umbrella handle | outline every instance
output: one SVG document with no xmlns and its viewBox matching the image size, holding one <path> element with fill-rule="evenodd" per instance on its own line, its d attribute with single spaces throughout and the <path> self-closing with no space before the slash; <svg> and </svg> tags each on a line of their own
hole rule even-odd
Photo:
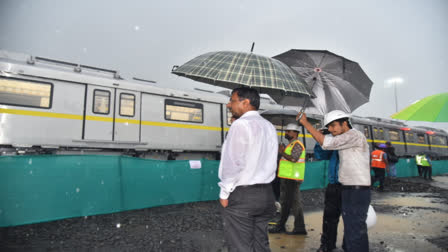
<svg viewBox="0 0 448 252">
<path fill-rule="evenodd" d="M 304 104 L 303 102 L 302 109 L 300 111 L 300 115 L 298 119 L 297 120 L 298 122 L 302 118 L 304 111 L 310 100 L 310 96 L 307 96 L 305 99 Z M 312 90 L 314 86 L 317 81 L 317 77 L 315 76 L 314 75 L 313 80 L 310 91 L 312 92 Z"/>
</svg>

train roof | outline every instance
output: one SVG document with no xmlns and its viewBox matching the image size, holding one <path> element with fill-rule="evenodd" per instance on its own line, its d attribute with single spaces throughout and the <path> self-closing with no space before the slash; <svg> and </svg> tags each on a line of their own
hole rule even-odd
<svg viewBox="0 0 448 252">
<path fill-rule="evenodd" d="M 57 80 L 66 81 L 74 83 L 91 84 L 102 86 L 132 90 L 136 90 L 149 93 L 175 97 L 186 99 L 207 101 L 212 102 L 227 103 L 229 98 L 224 95 L 217 93 L 207 93 L 207 94 L 191 91 L 180 90 L 157 86 L 155 81 L 132 77 L 125 79 L 118 71 L 114 70 L 106 69 L 46 58 L 0 50 L 0 74 L 5 75 L 12 74 L 22 76 L 44 78 L 50 80 Z"/>
</svg>

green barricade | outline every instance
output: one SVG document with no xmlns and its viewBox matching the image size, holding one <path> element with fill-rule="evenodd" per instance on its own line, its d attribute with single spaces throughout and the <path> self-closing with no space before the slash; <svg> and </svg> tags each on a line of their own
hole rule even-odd
<svg viewBox="0 0 448 252">
<path fill-rule="evenodd" d="M 328 175 L 327 169 L 328 171 L 328 165 L 329 161 L 325 160 L 323 161 L 306 162 L 305 178 L 302 185 L 300 186 L 300 190 L 305 190 L 318 188 L 322 188 L 326 186 L 328 182 Z"/>
<path fill-rule="evenodd" d="M 56 155 L 47 155 L 43 156 L 0 156 L 0 227 L 19 225 L 75 217 L 109 213 L 172 204 L 201 201 L 216 200 L 219 194 L 218 180 L 218 173 L 219 161 L 201 160 L 195 162 L 201 166 L 190 166 L 190 161 L 168 161 L 150 160 L 121 156 L 103 156 L 81 155 L 68 156 Z M 328 161 L 306 162 L 305 180 L 300 189 L 305 190 L 325 187 L 328 181 L 327 174 Z M 401 159 L 397 164 L 397 176 L 402 177 L 418 176 L 415 160 L 411 159 Z M 448 173 L 448 160 L 433 161 L 433 175 Z"/>
</svg>

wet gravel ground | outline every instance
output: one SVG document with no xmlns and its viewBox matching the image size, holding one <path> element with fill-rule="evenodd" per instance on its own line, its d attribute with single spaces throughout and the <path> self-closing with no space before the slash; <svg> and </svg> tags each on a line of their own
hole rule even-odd
<svg viewBox="0 0 448 252">
<path fill-rule="evenodd" d="M 111 214 L 74 218 L 35 224 L 4 228 L 0 228 L 0 251 L 78 251 L 82 250 L 121 251 L 226 251 L 220 215 L 220 207 L 218 201 L 209 201 L 151 208 Z M 431 193 L 433 197 L 440 198 L 443 204 L 448 204 L 448 190 L 430 186 L 429 182 L 417 177 L 387 180 L 385 186 L 385 192 L 408 192 Z M 323 189 L 303 191 L 304 207 L 305 212 L 321 210 L 323 206 Z M 448 252 L 448 231 L 438 237 L 427 240 Z M 384 205 L 374 206 L 376 211 L 382 213 L 391 213 L 398 211 L 412 211 L 412 208 L 405 209 Z M 370 244 L 371 251 L 387 251 L 387 241 L 376 244 Z M 372 197 L 381 192 L 374 191 Z"/>
</svg>

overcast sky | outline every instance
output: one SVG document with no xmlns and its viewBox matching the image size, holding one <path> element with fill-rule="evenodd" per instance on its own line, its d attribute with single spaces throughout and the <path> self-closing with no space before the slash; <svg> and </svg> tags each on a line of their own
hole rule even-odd
<svg viewBox="0 0 448 252">
<path fill-rule="evenodd" d="M 222 50 L 249 51 L 252 43 L 256 43 L 254 52 L 266 56 L 274 56 L 290 49 L 317 49 L 328 50 L 359 63 L 374 83 L 369 102 L 353 112 L 358 115 L 367 116 L 388 117 L 395 112 L 394 88 L 385 86 L 386 79 L 399 76 L 405 81 L 397 88 L 398 110 L 402 109 L 413 102 L 426 96 L 448 91 L 448 85 L 444 77 L 448 69 L 448 0 L 351 0 L 275 1 L 261 0 L 255 1 L 229 0 L 223 1 L 201 0 L 142 1 L 48 0 L 0 0 L 0 49 L 24 53 L 117 70 L 125 76 L 133 76 L 157 81 L 156 85 L 174 88 L 190 89 L 194 87 L 207 88 L 211 86 L 170 74 L 173 65 L 179 65 L 203 53 Z M 448 130 L 448 123 L 427 124 L 410 122 L 411 125 L 427 125 Z"/>
</svg>

